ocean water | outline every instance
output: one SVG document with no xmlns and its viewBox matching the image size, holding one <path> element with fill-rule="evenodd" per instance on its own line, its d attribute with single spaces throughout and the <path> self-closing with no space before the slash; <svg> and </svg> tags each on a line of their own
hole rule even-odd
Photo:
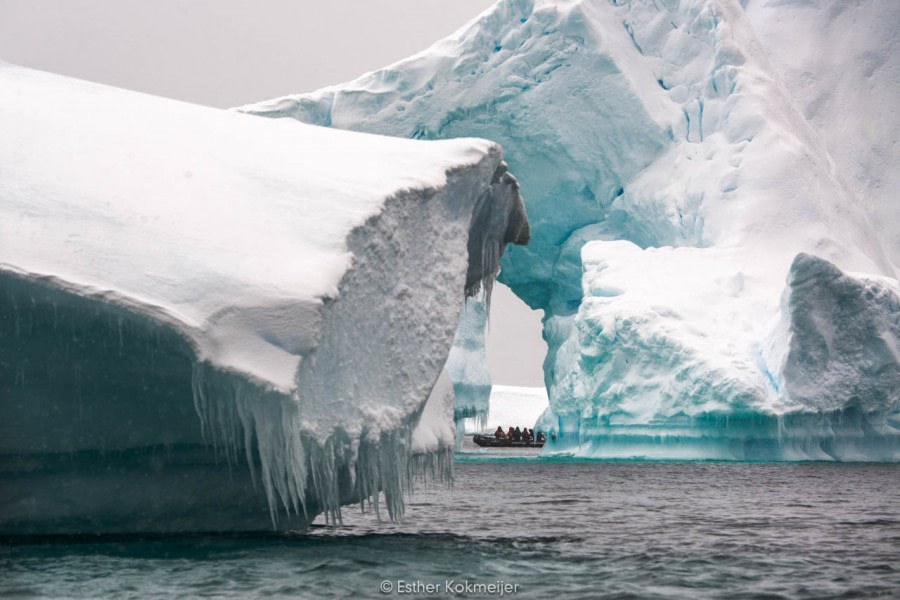
<svg viewBox="0 0 900 600">
<path fill-rule="evenodd" d="M 777 464 L 686 462 L 587 462 L 465 453 L 457 460 L 453 489 L 431 484 L 417 488 L 401 525 L 379 523 L 373 515 L 348 506 L 343 530 L 317 526 L 306 532 L 288 535 L 6 539 L 0 547 L 0 597 L 103 598 L 394 598 L 501 598 L 849 598 L 900 597 L 900 465 L 836 464 Z"/>
</svg>

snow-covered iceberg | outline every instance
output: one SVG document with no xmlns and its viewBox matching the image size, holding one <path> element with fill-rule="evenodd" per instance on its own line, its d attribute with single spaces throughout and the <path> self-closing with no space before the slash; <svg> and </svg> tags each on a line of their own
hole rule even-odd
<svg viewBox="0 0 900 600">
<path fill-rule="evenodd" d="M 500 279 L 532 307 L 545 310 L 544 337 L 550 347 L 544 374 L 560 436 L 548 449 L 600 456 L 639 456 L 792 459 L 900 459 L 900 346 L 895 265 L 880 244 L 897 238 L 896 199 L 892 194 L 868 194 L 879 185 L 857 185 L 865 169 L 839 170 L 830 151 L 838 148 L 843 165 L 855 146 L 840 146 L 836 126 L 824 136 L 810 125 L 810 112 L 830 116 L 855 107 L 838 93 L 801 112 L 790 90 L 770 63 L 753 27 L 756 22 L 785 48 L 798 42 L 777 34 L 777 11 L 811 10 L 830 25 L 827 43 L 810 36 L 807 58 L 854 24 L 833 1 L 820 4 L 725 0 L 503 0 L 452 35 L 419 54 L 348 83 L 242 108 L 254 114 L 419 139 L 480 135 L 499 142 L 524 189 L 532 234 L 530 246 L 506 253 Z M 839 64 L 876 73 L 890 53 L 882 50 L 857 65 Z M 853 8 L 863 24 L 879 21 L 877 1 Z M 890 120 L 879 145 L 896 155 L 896 120 Z M 879 28 L 881 39 L 896 40 L 896 10 Z M 869 152 L 881 182 L 891 176 L 876 151 Z M 879 98 L 895 99 L 895 83 L 879 85 Z M 839 78 L 815 77 L 820 90 Z M 843 178 L 852 170 L 857 183 L 849 187 Z"/>
<path fill-rule="evenodd" d="M 414 466 L 447 466 L 453 435 L 446 404 L 452 397 L 438 378 L 450 350 L 463 299 L 491 285 L 505 244 L 527 242 L 528 228 L 516 184 L 494 143 L 476 139 L 418 142 L 261 119 L 97 85 L 0 63 L 0 526 L 1 533 L 76 533 L 297 528 L 322 512 L 338 520 L 340 504 L 377 498 L 382 491 L 392 518 L 402 512 L 402 493 Z"/>
</svg>

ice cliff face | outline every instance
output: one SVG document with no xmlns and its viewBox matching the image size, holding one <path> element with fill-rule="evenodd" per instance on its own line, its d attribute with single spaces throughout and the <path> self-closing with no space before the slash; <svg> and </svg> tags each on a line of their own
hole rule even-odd
<svg viewBox="0 0 900 600">
<path fill-rule="evenodd" d="M 416 467 L 447 468 L 452 442 L 447 385 L 436 383 L 452 343 L 463 298 L 490 286 L 506 243 L 527 242 L 527 225 L 517 187 L 494 143 L 473 139 L 428 143 L 349 133 L 228 113 L 0 64 L 0 427 L 0 531 L 4 533 L 86 533 L 140 531 L 240 530 L 301 527 L 320 512 L 338 521 L 340 504 L 384 498 L 392 518 L 403 513 L 402 491 Z"/>
<path fill-rule="evenodd" d="M 826 94 L 836 77 L 814 77 L 821 98 L 798 109 L 796 80 L 786 85 L 780 74 L 791 70 L 791 59 L 773 68 L 753 26 L 760 26 L 771 56 L 786 56 L 797 42 L 777 30 L 778 15 L 807 10 L 830 25 L 827 32 L 802 39 L 806 72 L 815 72 L 818 50 L 855 23 L 836 2 L 821 5 L 727 0 L 540 1 L 504 0 L 450 37 L 415 56 L 342 85 L 243 108 L 249 113 L 414 138 L 445 138 L 477 134 L 500 142 L 524 189 L 533 242 L 504 256 L 501 279 L 532 307 L 545 309 L 544 336 L 550 346 L 544 373 L 560 435 L 555 449 L 599 456 L 661 455 L 665 457 L 891 459 L 900 457 L 896 416 L 900 401 L 895 268 L 880 242 L 897 235 L 895 198 L 875 191 L 892 176 L 878 148 L 892 150 L 896 129 L 891 119 L 866 164 L 846 167 L 858 143 L 842 144 L 838 114 L 853 103 L 855 76 L 841 78 L 834 94 Z M 897 98 L 883 51 L 852 67 L 869 72 L 882 98 Z M 892 44 L 898 34 L 894 16 L 881 22 L 877 2 L 858 2 L 851 8 Z M 814 127 L 816 114 L 835 124 L 825 131 Z M 881 175 L 868 181 L 861 173 L 869 165 Z M 866 111 L 851 112 L 851 122 L 864 122 Z"/>
</svg>

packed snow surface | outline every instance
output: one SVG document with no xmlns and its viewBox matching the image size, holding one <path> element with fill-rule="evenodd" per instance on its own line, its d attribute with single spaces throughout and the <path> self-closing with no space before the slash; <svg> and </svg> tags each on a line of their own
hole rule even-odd
<svg viewBox="0 0 900 600">
<path fill-rule="evenodd" d="M 449 396 L 434 388 L 452 343 L 463 298 L 489 290 L 506 242 L 527 242 L 528 229 L 517 187 L 494 143 L 476 139 L 424 142 L 346 132 L 220 111 L 0 64 L 0 302 L 0 386 L 0 531 L 46 533 L 140 530 L 255 529 L 271 525 L 300 527 L 321 511 L 338 520 L 340 504 L 385 495 L 392 518 L 399 516 L 412 462 L 442 461 L 452 447 L 443 443 L 453 426 L 439 418 Z M 435 400 L 413 443 L 410 438 L 430 394 Z M 204 454 L 203 443 L 212 443 L 218 456 Z M 122 474 L 103 466 L 110 455 Z"/>
<path fill-rule="evenodd" d="M 898 12 L 885 2 L 768 2 L 764 0 L 503 0 L 449 37 L 417 55 L 342 85 L 244 107 L 244 112 L 419 139 L 480 135 L 499 142 L 524 189 L 533 242 L 506 254 L 500 279 L 532 307 L 545 309 L 544 337 L 550 347 L 544 371 L 560 439 L 553 449 L 597 456 L 636 456 L 792 459 L 899 459 L 900 366 L 895 243 L 898 228 L 894 179 L 897 134 L 895 66 Z M 791 28 L 800 18 L 814 24 Z"/>
<path fill-rule="evenodd" d="M 784 2 L 773 0 L 747 0 L 745 4 L 748 17 L 767 57 L 804 116 L 820 136 L 839 174 L 871 214 L 873 221 L 881 225 L 882 239 L 896 268 L 900 264 L 900 210 L 896 207 L 900 193 L 900 90 L 900 11 L 895 0 L 818 0 L 814 2 Z"/>
</svg>

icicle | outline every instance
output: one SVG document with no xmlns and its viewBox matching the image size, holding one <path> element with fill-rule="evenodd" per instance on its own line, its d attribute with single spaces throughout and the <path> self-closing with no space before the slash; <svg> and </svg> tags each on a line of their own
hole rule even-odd
<svg viewBox="0 0 900 600">
<path fill-rule="evenodd" d="M 204 442 L 209 443 L 207 417 L 208 413 L 203 374 L 203 366 L 197 362 L 192 365 L 192 387 L 194 404 L 195 410 L 200 421 L 201 431 L 201 436 Z"/>
<path fill-rule="evenodd" d="M 413 475 L 450 481 L 452 465 L 452 448 L 439 450 L 435 455 L 418 456 L 411 462 L 409 432 L 401 430 L 382 433 L 374 440 L 365 435 L 355 440 L 337 430 L 322 442 L 301 431 L 295 398 L 273 391 L 262 389 L 199 362 L 194 365 L 192 375 L 194 406 L 199 418 L 203 440 L 234 465 L 242 454 L 248 465 L 254 485 L 260 485 L 266 494 L 273 527 L 278 528 L 279 513 L 283 511 L 287 516 L 303 514 L 309 520 L 312 509 L 322 513 L 328 525 L 342 526 L 341 505 L 348 495 L 358 497 L 361 506 L 370 506 L 380 520 L 382 497 L 390 520 L 397 521 L 403 518 L 406 494 L 411 493 Z"/>
</svg>

